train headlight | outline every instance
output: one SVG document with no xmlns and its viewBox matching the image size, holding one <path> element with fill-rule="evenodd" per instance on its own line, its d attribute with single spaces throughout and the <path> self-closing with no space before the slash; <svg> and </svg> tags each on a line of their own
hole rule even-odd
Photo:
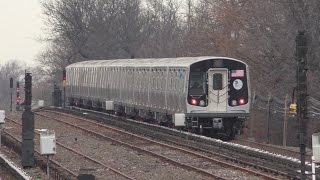
<svg viewBox="0 0 320 180">
<path fill-rule="evenodd" d="M 192 105 L 197 105 L 198 103 L 199 102 L 195 99 L 192 99 L 191 102 Z"/>
<path fill-rule="evenodd" d="M 241 98 L 239 100 L 239 104 L 241 105 L 245 104 L 245 99 Z"/>
<path fill-rule="evenodd" d="M 231 106 L 236 106 L 237 105 L 237 101 L 236 100 L 232 100 L 231 104 L 233 105 Z"/>
<path fill-rule="evenodd" d="M 200 100 L 199 105 L 201 106 L 205 106 L 205 104 L 204 100 Z"/>
</svg>

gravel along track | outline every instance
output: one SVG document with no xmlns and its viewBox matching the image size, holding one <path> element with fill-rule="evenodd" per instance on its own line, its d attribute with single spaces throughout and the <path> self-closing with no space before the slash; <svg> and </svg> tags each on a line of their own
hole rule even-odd
<svg viewBox="0 0 320 180">
<path fill-rule="evenodd" d="M 226 179 L 277 179 L 271 176 L 262 174 L 255 171 L 244 168 L 236 167 L 228 163 L 222 162 L 218 160 L 196 153 L 186 150 L 166 145 L 139 137 L 137 135 L 127 134 L 124 132 L 115 132 L 115 130 L 110 130 L 110 128 L 104 125 L 100 124 L 90 121 L 86 121 L 82 117 L 81 119 L 66 115 L 66 114 L 47 112 L 37 112 L 51 119 L 54 117 L 57 119 L 63 119 L 63 122 L 67 123 L 71 125 L 75 125 L 84 129 L 91 129 L 87 132 L 93 133 L 97 133 L 105 139 L 110 139 L 106 137 L 111 137 L 118 140 L 123 141 L 128 145 L 126 146 L 136 149 L 142 149 L 142 153 L 146 154 L 150 154 L 158 158 L 163 159 L 165 156 L 165 161 L 172 162 L 170 163 L 176 165 L 176 162 L 180 163 L 179 167 L 182 167 L 186 169 L 191 169 L 190 167 L 194 166 L 198 172 L 203 171 L 214 174 L 218 177 L 222 177 Z"/>
<path fill-rule="evenodd" d="M 263 150 L 228 142 L 224 142 L 214 139 L 185 132 L 146 123 L 139 122 L 121 117 L 116 117 L 113 115 L 74 107 L 70 107 L 70 109 L 55 109 L 54 111 L 64 112 L 70 114 L 76 114 L 77 116 L 86 117 L 105 124 L 109 124 L 138 134 L 145 134 L 150 137 L 164 140 L 165 142 L 172 141 L 172 144 L 179 144 L 184 147 L 188 146 L 192 149 L 199 151 L 208 153 L 215 157 L 218 156 L 223 156 L 225 160 L 228 160 L 234 163 L 238 163 L 242 166 L 247 166 L 248 168 L 259 169 L 266 172 L 271 175 L 275 175 L 280 178 L 294 179 L 299 178 L 300 174 L 298 171 L 300 168 L 300 164 L 299 160 L 291 157 L 287 157 L 272 153 Z M 311 171 L 311 166 L 307 163 L 307 171 Z M 316 171 L 318 174 L 318 169 Z"/>
<path fill-rule="evenodd" d="M 82 130 L 63 124 L 52 119 L 41 116 L 35 116 L 35 129 L 46 129 L 55 130 L 57 143 L 60 143 L 73 149 L 76 149 L 83 154 L 89 155 L 90 157 L 115 169 L 129 175 L 135 179 L 208 179 L 212 179 L 212 177 L 206 175 L 173 165 L 168 162 L 137 151 L 131 148 L 125 147 L 111 141 L 106 141 L 105 139 L 90 135 Z M 93 173 L 97 179 L 127 179 L 117 176 L 117 177 L 110 175 L 110 171 L 107 169 L 96 168 L 96 164 L 89 164 L 88 160 L 82 158 L 75 154 L 63 149 L 61 146 L 57 146 L 57 154 L 53 156 L 53 160 L 57 161 L 65 167 L 69 167 L 73 171 L 77 172 L 82 168 L 94 168 L 95 170 Z M 9 131 L 17 136 L 21 136 L 21 131 L 18 131 L 19 128 L 13 128 Z M 6 123 L 16 127 L 15 123 L 11 122 L 8 119 Z M 36 149 L 39 147 L 38 139 L 35 139 Z M 16 117 L 16 119 L 21 119 L 21 115 L 20 117 Z M 56 114 L 53 116 L 59 118 Z M 14 119 L 14 116 L 9 118 Z"/>
<path fill-rule="evenodd" d="M 250 147 L 259 149 L 278 154 L 285 156 L 292 157 L 298 159 L 300 159 L 300 154 L 299 150 L 288 149 L 288 147 L 276 146 L 277 145 L 259 143 L 243 139 L 238 138 L 233 140 L 232 141 L 232 142 L 246 146 L 250 146 Z M 311 157 L 312 151 L 310 150 L 308 151 L 307 149 L 306 157 L 305 155 L 307 161 L 311 162 Z"/>
<path fill-rule="evenodd" d="M 95 175 L 97 179 L 105 179 L 106 176 L 109 179 L 133 179 L 128 176 L 124 175 L 118 175 L 120 174 L 113 171 L 116 171 L 100 162 L 83 154 L 77 150 L 62 144 L 57 141 L 57 148 L 60 152 L 53 156 L 51 162 L 52 163 L 58 166 L 64 170 L 69 172 L 69 174 L 73 174 L 74 180 L 81 169 L 96 169 Z M 21 122 L 19 122 L 10 118 L 5 119 L 8 126 L 14 127 L 5 132 L 13 136 L 21 142 Z M 34 139 L 36 151 L 39 151 L 40 142 L 39 139 L 40 137 L 38 132 Z"/>
<path fill-rule="evenodd" d="M 43 171 L 46 171 L 46 165 L 45 165 L 47 160 L 46 157 L 41 156 L 40 152 L 37 150 L 35 150 L 35 154 L 34 155 L 36 162 L 37 166 L 35 167 L 24 169 L 30 177 L 32 177 L 35 179 L 46 179 L 47 177 L 46 173 Z M 57 162 L 54 160 L 50 160 L 51 165 L 50 166 L 51 172 L 50 170 L 51 177 L 53 177 L 57 179 L 66 180 L 75 179 L 77 175 L 68 169 L 62 166 Z M 21 157 L 17 154 L 21 152 L 21 146 L 22 140 L 17 137 L 5 131 L 4 135 L 5 139 L 5 144 L 11 148 L 14 149 L 15 153 L 19 158 L 14 158 L 17 159 L 19 162 L 15 164 L 21 164 Z M 39 169 L 41 166 L 43 170 Z M 38 171 L 38 173 L 34 172 Z"/>
</svg>

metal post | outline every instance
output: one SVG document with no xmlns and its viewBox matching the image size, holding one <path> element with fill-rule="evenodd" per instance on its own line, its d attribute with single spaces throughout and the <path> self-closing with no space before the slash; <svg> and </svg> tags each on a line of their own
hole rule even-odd
<svg viewBox="0 0 320 180">
<path fill-rule="evenodd" d="M 63 96 L 64 101 L 63 99 L 64 102 L 63 107 L 64 109 L 66 106 L 66 89 L 64 84 L 63 89 L 64 98 Z"/>
<path fill-rule="evenodd" d="M 17 81 L 16 88 L 16 111 L 19 111 L 20 109 L 20 88 L 19 81 Z"/>
<path fill-rule="evenodd" d="M 312 162 L 312 180 L 316 180 L 316 175 L 315 172 L 316 174 L 315 169 L 315 157 L 313 156 L 311 156 Z"/>
<path fill-rule="evenodd" d="M 10 85 L 11 97 L 10 110 L 12 113 L 12 97 L 13 91 L 12 93 L 13 87 L 13 79 L 11 76 L 10 81 Z"/>
<path fill-rule="evenodd" d="M 269 92 L 268 99 L 268 107 L 267 122 L 268 120 L 267 127 L 267 135 L 268 141 L 267 142 L 269 145 L 270 141 L 270 107 L 271 95 Z"/>
<path fill-rule="evenodd" d="M 51 156 L 47 155 L 47 179 L 49 180 L 50 178 L 50 174 L 49 170 L 51 169 L 49 167 L 50 163 L 49 165 L 50 161 L 50 157 Z"/>
<path fill-rule="evenodd" d="M 2 134 L 2 128 L 0 128 L 0 148 L 1 146 L 2 140 L 1 142 Z"/>
<path fill-rule="evenodd" d="M 285 105 L 284 118 L 283 133 L 283 146 L 286 147 L 287 133 L 287 112 L 288 106 L 287 108 L 288 97 L 288 93 L 285 97 Z"/>
<path fill-rule="evenodd" d="M 253 135 L 253 118 L 250 118 L 250 132 L 249 133 L 251 138 Z M 251 105 L 254 106 L 256 95 L 255 91 L 254 90 L 253 95 Z M 251 108 L 253 108 L 252 106 Z"/>
<path fill-rule="evenodd" d="M 32 167 L 35 165 L 34 150 L 34 114 L 31 109 L 32 97 L 32 78 L 31 73 L 26 73 L 25 76 L 25 99 L 24 103 L 25 105 L 25 109 L 22 115 L 22 144 L 21 151 L 22 165 L 24 168 L 28 167 Z"/>
<path fill-rule="evenodd" d="M 64 69 L 63 72 L 63 108 L 67 107 L 66 106 L 66 87 L 65 89 L 66 85 L 66 77 L 67 79 L 66 74 L 66 69 Z"/>
<path fill-rule="evenodd" d="M 301 179 L 306 179 L 305 168 L 305 164 L 306 142 L 306 133 L 308 120 L 307 113 L 308 115 L 307 106 L 307 60 L 306 56 L 307 52 L 307 38 L 304 31 L 299 31 L 298 35 L 296 39 L 296 53 L 298 65 L 297 68 L 297 90 L 298 94 L 297 103 L 297 110 L 299 126 L 299 138 L 301 165 L 300 164 L 301 170 Z"/>
<path fill-rule="evenodd" d="M 12 100 L 13 92 L 12 91 L 12 87 L 11 90 L 11 100 L 10 107 L 10 111 L 12 111 L 12 102 L 13 104 Z"/>
</svg>

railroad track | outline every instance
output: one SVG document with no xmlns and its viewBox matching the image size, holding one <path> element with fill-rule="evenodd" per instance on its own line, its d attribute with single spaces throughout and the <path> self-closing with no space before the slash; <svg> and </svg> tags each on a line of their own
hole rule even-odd
<svg viewBox="0 0 320 180">
<path fill-rule="evenodd" d="M 19 146 L 17 147 L 19 148 L 15 147 L 16 151 L 22 150 L 21 149 L 22 140 L 11 133 L 8 132 L 8 130 L 4 130 L 6 131 L 3 131 L 3 138 L 7 140 L 4 141 L 10 141 L 7 143 L 10 143 L 10 146 Z M 62 169 L 63 172 L 60 174 L 66 174 L 61 176 L 59 177 L 65 177 L 76 178 L 77 174 L 69 169 L 63 166 L 58 162 L 54 160 L 50 160 L 51 165 L 52 165 L 61 169 Z M 35 150 L 35 155 L 37 160 L 41 160 L 41 155 L 39 150 Z M 42 160 L 44 161 L 43 158 Z M 9 120 L 8 118 L 7 120 Z"/>
<path fill-rule="evenodd" d="M 67 151 L 69 151 L 67 153 L 69 158 L 75 158 L 79 160 L 81 160 L 81 162 L 86 162 L 88 163 L 83 166 L 89 167 L 93 167 L 96 169 L 109 170 L 113 172 L 115 174 L 112 174 L 108 173 L 108 177 L 111 179 L 120 179 L 120 177 L 123 179 L 128 179 L 132 180 L 135 178 L 130 177 L 130 176 L 123 173 L 91 157 L 61 143 L 59 141 L 55 141 L 60 151 L 62 150 Z M 56 160 L 50 159 L 50 163 L 51 163 L 57 167 L 61 168 L 64 171 L 68 173 L 71 177 L 76 178 L 78 175 L 78 171 L 77 167 L 71 167 L 74 165 L 70 164 L 69 163 L 68 168 L 64 166 Z M 7 135 L 11 138 L 15 140 L 16 142 L 21 143 L 21 139 L 14 135 L 21 134 L 21 130 L 19 133 L 19 128 L 11 128 L 10 130 L 6 130 L 5 133 Z M 10 118 L 6 118 L 7 122 L 13 123 L 14 125 L 10 127 L 22 126 L 23 125 L 19 122 Z M 39 142 L 40 134 L 40 133 L 36 131 L 34 132 L 38 135 L 35 138 L 35 142 Z M 55 157 L 55 158 L 63 162 L 63 158 L 67 161 L 69 160 L 64 158 L 66 157 Z M 40 152 L 37 150 L 35 150 L 38 156 L 41 156 Z M 7 132 L 11 130 L 15 130 L 17 131 L 13 133 Z M 103 174 L 100 178 L 104 178 L 106 174 Z M 72 168 L 76 170 L 71 170 Z M 85 159 L 83 160 L 80 159 Z"/>
<path fill-rule="evenodd" d="M 237 138 L 232 141 L 234 143 L 240 144 L 245 146 L 249 146 L 254 148 L 261 149 L 266 151 L 271 152 L 282 155 L 295 158 L 298 159 L 300 159 L 300 152 L 295 150 L 285 148 L 285 147 L 278 146 L 267 144 L 260 143 L 243 139 Z M 310 152 L 309 153 L 307 152 L 305 156 L 306 160 L 311 162 L 311 156 L 312 156 Z"/>
<path fill-rule="evenodd" d="M 222 178 L 215 175 L 212 177 L 212 173 L 208 173 L 208 167 L 211 163 L 212 169 L 217 169 L 213 164 L 220 164 L 221 166 L 228 167 L 262 178 L 269 179 L 277 179 L 277 177 L 269 175 L 270 172 L 282 175 L 280 176 L 288 176 L 288 174 L 275 170 L 252 164 L 239 160 L 214 153 L 203 150 L 202 149 L 202 153 L 198 153 L 199 149 L 194 150 L 190 150 L 190 147 L 174 141 L 170 141 L 169 140 L 170 144 L 161 142 L 154 140 L 141 136 L 116 128 L 100 123 L 70 115 L 50 111 L 46 111 L 48 112 L 58 114 L 67 117 L 62 121 L 58 119 L 54 118 L 55 120 L 66 124 L 70 126 L 76 126 L 87 132 L 94 134 L 97 134 L 103 138 L 110 140 L 123 145 L 128 146 L 142 152 L 147 153 L 159 158 L 163 159 L 172 163 L 188 169 L 203 173 L 208 176 L 215 178 Z M 189 165 L 195 162 L 189 160 L 182 162 L 178 159 L 196 159 L 196 162 L 202 162 L 206 167 L 204 171 L 198 167 L 193 167 L 196 165 Z M 246 167 L 250 164 L 251 167 L 253 167 L 264 170 L 269 172 L 269 174 L 265 174 L 259 171 L 253 169 L 249 169 Z M 224 162 L 226 158 L 229 161 L 236 162 L 242 165 L 242 167 L 233 163 Z M 36 114 L 49 118 L 53 118 L 52 116 L 48 116 L 38 112 Z M 103 128 L 113 131 L 111 132 L 106 133 Z M 170 158 L 163 156 L 170 153 Z M 116 135 L 117 139 L 109 137 L 115 137 Z M 229 179 L 234 177 L 225 177 Z M 127 142 L 129 139 L 130 143 Z"/>
<path fill-rule="evenodd" d="M 61 122 L 57 123 L 58 122 L 53 119 L 48 117 L 44 118 L 41 116 L 37 116 L 37 114 L 35 114 L 35 126 L 39 128 L 46 128 L 40 125 L 39 127 L 39 122 L 43 124 L 49 125 L 52 130 L 53 127 L 56 131 L 58 127 L 60 129 L 63 127 L 67 127 L 63 130 L 67 129 L 68 133 L 65 134 L 61 133 L 56 133 L 56 135 L 59 134 L 63 134 L 63 136 L 72 136 L 71 134 L 75 133 L 75 131 L 82 131 L 83 137 L 79 137 L 78 141 L 80 146 L 81 142 L 81 139 L 90 141 L 90 137 L 92 137 L 92 133 L 89 133 L 84 131 L 77 128 L 68 127 L 64 123 L 62 126 Z M 172 177 L 167 179 L 221 179 L 225 179 L 218 176 L 215 177 L 207 175 L 204 175 L 198 172 L 198 171 L 193 173 L 198 175 L 196 176 L 187 177 L 189 173 L 190 175 L 190 169 L 188 168 L 184 168 L 184 172 L 179 172 L 185 174 L 180 174 L 181 177 L 175 176 L 179 178 Z M 103 157 L 104 151 L 108 151 L 104 145 L 110 143 L 101 137 L 97 137 L 96 139 L 100 138 L 101 148 L 98 148 L 98 152 L 102 152 L 99 156 L 100 159 L 105 161 L 105 159 L 109 161 L 113 159 L 107 159 Z M 134 177 L 137 179 L 164 179 L 160 177 L 154 177 L 154 174 L 152 174 L 152 178 L 148 177 L 145 177 L 145 174 L 141 173 L 142 171 L 139 169 L 135 168 L 135 172 L 129 175 L 131 175 L 135 173 L 140 173 L 142 177 Z M 160 162 L 154 161 L 160 166 L 161 169 L 161 166 L 166 166 L 170 167 L 172 165 L 168 165 L 166 164 L 171 164 L 169 159 Z M 113 146 L 115 146 L 115 149 L 120 150 L 121 150 L 120 146 L 117 145 L 120 143 L 116 143 L 112 142 Z M 65 143 L 71 144 L 74 142 L 66 141 L 65 140 L 65 139 L 58 137 L 57 140 L 60 139 Z M 96 147 L 91 147 L 91 153 L 93 154 L 97 154 L 97 151 L 93 151 L 97 149 Z M 129 147 L 130 151 L 125 152 L 128 154 L 132 154 L 133 150 L 137 151 L 131 148 L 133 147 Z M 165 171 L 162 171 L 163 174 L 170 174 L 175 172 Z M 72 159 L 76 159 L 70 155 L 66 155 L 64 156 L 68 156 L 67 160 Z M 138 155 L 133 154 L 133 156 L 143 156 L 141 152 L 139 152 Z M 58 148 L 58 153 L 56 154 L 61 154 L 60 149 L 62 148 Z M 129 170 L 128 166 L 125 166 L 124 169 Z M 114 178 L 106 177 L 109 179 L 120 179 L 118 178 Z M 106 179 L 102 177 L 101 177 L 97 179 Z M 15 134 L 20 134 L 20 132 L 16 132 Z M 11 122 L 8 120 L 7 118 L 7 122 Z M 81 146 L 82 149 L 85 146 Z M 118 153 L 112 153 L 116 155 Z M 96 170 L 97 173 L 100 170 Z M 180 165 L 176 165 L 174 166 L 178 166 Z M 171 170 L 175 171 L 175 169 Z M 152 163 L 151 166 L 153 166 Z M 66 153 L 61 153 L 64 154 Z M 139 158 L 141 157 L 136 157 Z"/>
<path fill-rule="evenodd" d="M 133 132 L 146 134 L 151 137 L 163 139 L 167 142 L 171 140 L 173 144 L 179 143 L 183 146 L 188 146 L 192 149 L 199 151 L 207 152 L 213 156 L 218 156 L 214 154 L 222 155 L 227 160 L 238 163 L 244 166 L 262 170 L 270 174 L 275 174 L 292 179 L 299 178 L 300 174 L 297 172 L 300 168 L 300 163 L 290 157 L 285 157 L 270 153 L 262 152 L 258 150 L 247 147 L 243 147 L 236 144 L 221 142 L 221 141 L 192 134 L 171 129 L 148 124 L 126 119 L 112 115 L 104 113 L 77 108 L 77 110 L 58 110 L 60 111 L 69 113 L 73 113 L 77 115 L 83 116 L 110 124 L 114 126 L 120 127 Z M 307 166 L 307 170 L 311 172 L 311 167 Z"/>
</svg>

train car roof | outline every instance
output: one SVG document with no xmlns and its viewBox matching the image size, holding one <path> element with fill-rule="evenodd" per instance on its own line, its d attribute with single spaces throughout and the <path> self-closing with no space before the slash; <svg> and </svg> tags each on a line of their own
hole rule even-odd
<svg viewBox="0 0 320 180">
<path fill-rule="evenodd" d="M 201 56 L 203 57 L 188 57 L 166 58 L 160 58 L 138 59 L 126 59 L 104 60 L 94 60 L 78 62 L 67 66 L 67 68 L 78 67 L 189 67 L 193 64 L 197 62 L 208 60 L 217 59 L 227 59 L 237 61 L 246 64 L 246 63 L 236 59 L 225 57 L 205 56 Z"/>
</svg>

